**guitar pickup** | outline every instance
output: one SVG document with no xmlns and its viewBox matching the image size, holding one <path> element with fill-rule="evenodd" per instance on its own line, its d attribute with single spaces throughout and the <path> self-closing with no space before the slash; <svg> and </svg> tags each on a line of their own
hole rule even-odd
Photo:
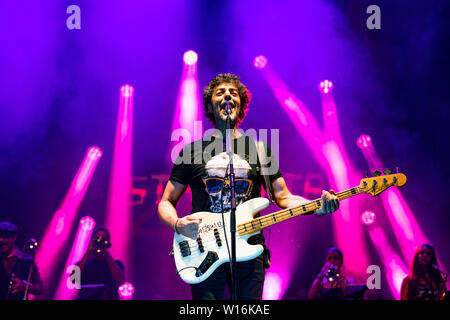
<svg viewBox="0 0 450 320">
<path fill-rule="evenodd" d="M 191 251 L 187 240 L 185 240 L 178 243 L 180 250 L 182 257 L 185 257 L 191 255 Z"/>
<path fill-rule="evenodd" d="M 219 232 L 217 228 L 214 229 L 214 234 L 218 247 L 221 247 L 222 246 L 222 242 L 220 237 Z"/>
<path fill-rule="evenodd" d="M 196 271 L 196 276 L 199 277 L 203 275 L 211 266 L 214 262 L 218 260 L 219 258 L 217 253 L 212 251 L 208 251 L 207 255 Z"/>
<path fill-rule="evenodd" d="M 204 249 L 203 243 L 202 245 L 202 241 L 200 237 L 199 236 L 196 240 L 199 248 L 199 250 L 202 254 L 205 250 Z"/>
</svg>

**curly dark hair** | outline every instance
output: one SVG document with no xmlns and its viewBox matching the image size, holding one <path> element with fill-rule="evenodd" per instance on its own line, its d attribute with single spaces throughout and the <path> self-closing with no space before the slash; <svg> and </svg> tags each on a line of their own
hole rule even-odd
<svg viewBox="0 0 450 320">
<path fill-rule="evenodd" d="M 240 81 L 240 77 L 234 74 L 230 73 L 221 73 L 214 77 L 204 89 L 203 94 L 203 103 L 204 105 L 205 117 L 208 118 L 214 125 L 215 121 L 214 114 L 208 110 L 208 105 L 212 103 L 210 102 L 215 88 L 219 85 L 223 83 L 230 83 L 236 86 L 238 90 L 240 98 L 241 103 L 237 121 L 238 121 L 238 125 L 244 119 L 249 109 L 249 105 L 251 100 L 251 94 L 249 89 Z"/>
</svg>

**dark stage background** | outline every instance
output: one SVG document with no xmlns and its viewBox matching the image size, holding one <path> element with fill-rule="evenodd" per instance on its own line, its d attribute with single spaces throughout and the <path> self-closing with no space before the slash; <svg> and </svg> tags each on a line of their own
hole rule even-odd
<svg viewBox="0 0 450 320">
<path fill-rule="evenodd" d="M 320 169 L 258 70 L 253 67 L 253 57 L 263 53 L 281 78 L 319 120 L 322 116 L 318 83 L 324 79 L 331 79 L 335 86 L 333 91 L 347 153 L 360 171 L 369 171 L 355 140 L 363 133 L 371 135 L 376 149 L 386 166 L 393 170 L 397 167 L 408 176 L 408 184 L 401 190 L 425 233 L 434 245 L 445 267 L 450 265 L 448 224 L 450 220 L 448 128 L 449 124 L 450 6 L 448 1 L 179 1 L 78 1 L 14 1 L 0 3 L 0 173 L 1 189 L 0 210 L 1 220 L 12 220 L 20 229 L 18 244 L 33 236 L 40 239 L 63 198 L 88 147 L 96 144 L 104 153 L 77 216 L 90 215 L 100 224 L 104 222 L 114 145 L 120 85 L 127 83 L 134 87 L 133 176 L 144 178 L 133 185 L 149 192 L 143 204 L 134 206 L 133 263 L 137 299 L 190 299 L 189 288 L 176 276 L 173 261 L 168 257 L 173 233 L 158 221 L 155 202 L 171 167 L 167 159 L 173 118 L 181 76 L 183 52 L 192 49 L 199 53 L 198 78 L 202 89 L 217 72 L 237 73 L 253 93 L 253 100 L 242 128 L 280 129 L 280 166 L 287 180 L 297 173 L 303 181 L 291 184 L 292 191 L 301 195 L 306 174 L 321 174 Z M 322 265 L 328 248 L 333 242 L 332 219 L 298 218 L 289 226 L 305 233 L 300 238 L 293 237 L 290 245 L 293 253 L 301 246 L 302 250 L 283 299 L 302 299 Z M 370 30 L 366 28 L 367 6 L 375 4 L 381 8 L 381 30 Z M 68 30 L 66 8 L 74 3 L 81 8 L 81 30 Z M 59 279 L 70 247 L 70 242 L 61 254 L 59 273 L 54 277 Z M 381 298 L 393 298 L 384 277 Z M 372 264 L 381 264 L 372 245 L 369 252 Z M 189 198 L 180 203 L 180 211 L 189 211 Z M 282 228 L 275 226 L 270 236 L 275 239 Z M 55 284 L 48 286 L 47 298 L 51 297 Z M 325 179 L 323 188 L 329 187 Z"/>
</svg>

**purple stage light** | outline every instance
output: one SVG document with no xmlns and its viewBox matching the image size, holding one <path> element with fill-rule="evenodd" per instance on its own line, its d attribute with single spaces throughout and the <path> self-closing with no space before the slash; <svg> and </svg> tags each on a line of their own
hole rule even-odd
<svg viewBox="0 0 450 320">
<path fill-rule="evenodd" d="M 401 282 L 407 274 L 407 269 L 401 258 L 400 258 L 392 247 L 385 234 L 381 226 L 376 225 L 372 228 L 369 228 L 368 232 L 371 239 L 377 250 L 376 250 L 384 266 L 384 269 L 386 273 L 386 276 L 391 292 L 395 299 L 399 299 L 400 297 Z"/>
<path fill-rule="evenodd" d="M 54 299 L 61 300 L 69 300 L 74 299 L 77 293 L 76 290 L 70 289 L 67 284 L 70 279 L 68 279 L 69 275 L 67 271 L 73 266 L 81 260 L 89 245 L 90 239 L 94 228 L 96 223 L 94 219 L 88 216 L 86 216 L 80 219 L 78 230 L 70 253 L 68 258 L 62 275 L 61 275 L 59 283 Z"/>
<path fill-rule="evenodd" d="M 130 283 L 128 282 L 126 282 L 119 286 L 118 291 L 120 299 L 121 300 L 130 300 L 134 297 L 133 296 L 135 290 L 134 286 Z"/>
<path fill-rule="evenodd" d="M 191 50 L 184 52 L 183 59 L 184 63 L 188 65 L 193 65 L 197 63 L 198 59 L 198 55 L 195 51 Z"/>
<path fill-rule="evenodd" d="M 97 147 L 90 147 L 87 151 L 83 160 L 60 206 L 56 211 L 46 230 L 36 255 L 36 263 L 40 266 L 42 279 L 47 283 L 51 282 L 57 260 L 69 238 L 79 207 L 81 204 L 102 154 L 101 150 Z"/>
<path fill-rule="evenodd" d="M 80 221 L 81 226 L 83 230 L 88 231 L 93 230 L 93 229 L 95 225 L 95 220 L 93 218 L 86 216 L 87 217 L 83 217 Z"/>
<path fill-rule="evenodd" d="M 114 150 L 109 189 L 106 220 L 106 226 L 110 233 L 115 244 L 111 249 L 111 254 L 116 258 L 124 262 L 129 266 L 126 269 L 128 279 L 131 275 L 132 263 L 130 245 L 130 239 L 132 236 L 132 216 L 130 204 L 130 199 L 132 188 L 132 157 L 134 96 L 135 90 L 130 84 L 125 84 L 120 87 L 119 105 L 118 109 Z"/>
<path fill-rule="evenodd" d="M 197 64 L 190 64 L 186 62 L 187 57 L 188 56 L 189 51 L 185 53 L 184 58 L 185 63 L 183 67 L 177 101 L 172 122 L 172 130 L 171 141 L 172 141 L 169 154 L 170 159 L 173 163 L 181 150 L 185 145 L 202 137 L 202 126 L 201 117 L 202 113 L 201 100 L 199 92 L 199 84 L 197 74 Z M 196 55 L 196 53 L 192 51 Z"/>
<path fill-rule="evenodd" d="M 357 183 L 362 175 L 357 172 L 352 164 L 351 159 L 346 152 L 340 131 L 336 107 L 334 102 L 333 95 L 321 94 L 325 124 L 323 129 L 312 113 L 306 106 L 287 86 L 284 82 L 270 66 L 266 66 L 261 72 L 264 78 L 272 89 L 275 96 L 279 102 L 310 150 L 311 154 L 326 174 L 330 182 L 330 187 L 335 190 L 344 190 L 350 188 Z M 348 261 L 353 262 L 348 265 L 348 273 L 357 280 L 362 279 L 366 276 L 362 272 L 369 263 L 365 239 L 359 217 L 359 199 L 348 199 L 340 204 L 339 213 L 333 216 L 334 237 L 338 247 L 347 253 Z M 294 263 L 295 257 L 291 254 L 281 258 L 284 268 L 290 271 Z M 332 81 L 326 80 L 321 84 L 328 94 L 333 86 Z"/>
<path fill-rule="evenodd" d="M 329 80 L 324 80 L 319 83 L 319 91 L 322 93 L 327 94 L 332 91 L 333 85 L 333 83 Z"/>
<path fill-rule="evenodd" d="M 361 220 L 363 224 L 368 225 L 369 225 L 373 224 L 376 220 L 376 214 L 372 211 L 368 210 L 364 212 L 363 212 L 361 216 Z"/>
<path fill-rule="evenodd" d="M 134 88 L 130 85 L 126 84 L 124 85 L 122 85 L 120 89 L 121 93 L 121 96 L 125 98 L 128 98 L 132 96 L 134 92 Z"/>
<path fill-rule="evenodd" d="M 261 55 L 255 57 L 253 62 L 254 66 L 258 69 L 264 69 L 267 64 L 268 60 L 265 56 Z"/>
<path fill-rule="evenodd" d="M 371 137 L 368 135 L 361 135 L 357 140 L 357 146 L 361 149 L 365 149 L 369 147 L 372 143 L 371 141 Z"/>
<path fill-rule="evenodd" d="M 281 299 L 283 294 L 286 289 L 286 283 L 283 288 L 283 280 L 280 274 L 279 274 L 275 272 L 270 272 L 266 274 L 263 293 L 263 300 L 279 300 Z"/>
</svg>

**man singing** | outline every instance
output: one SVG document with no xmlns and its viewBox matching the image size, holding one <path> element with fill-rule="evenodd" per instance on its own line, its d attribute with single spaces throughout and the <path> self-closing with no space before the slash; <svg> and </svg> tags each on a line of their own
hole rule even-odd
<svg viewBox="0 0 450 320">
<path fill-rule="evenodd" d="M 176 208 L 177 203 L 189 185 L 192 191 L 192 213 L 204 211 L 220 214 L 231 210 L 231 195 L 228 175 L 230 156 L 226 153 L 225 138 L 228 133 L 227 119 L 228 115 L 231 121 L 233 148 L 233 163 L 235 178 L 235 191 L 236 205 L 261 196 L 261 185 L 264 185 L 264 179 L 261 175 L 260 161 L 251 161 L 257 158 L 256 144 L 251 137 L 238 131 L 238 127 L 245 117 L 251 100 L 250 92 L 237 75 L 228 73 L 216 75 L 204 90 L 203 101 L 206 116 L 213 124 L 216 130 L 214 134 L 184 147 L 173 167 L 172 172 L 158 207 L 159 219 L 176 232 L 192 239 L 197 239 L 201 219 L 187 215 L 179 218 Z M 270 264 L 268 250 L 264 250 L 263 254 L 252 260 L 237 263 L 237 300 L 260 300 L 262 296 L 266 268 Z M 273 190 L 273 197 L 277 205 L 283 209 L 297 206 L 310 201 L 302 197 L 291 194 L 277 165 L 275 157 L 266 144 L 267 166 L 271 168 L 269 176 L 270 186 L 264 188 Z M 191 284 L 192 299 L 197 300 L 223 299 L 226 283 L 230 289 L 230 264 L 226 263 L 220 266 L 205 280 L 197 284 Z M 338 197 L 326 191 L 322 191 L 322 206 L 314 214 L 319 216 L 336 211 L 339 206 Z M 248 239 L 249 244 L 264 244 L 265 240 L 261 232 Z"/>
</svg>

